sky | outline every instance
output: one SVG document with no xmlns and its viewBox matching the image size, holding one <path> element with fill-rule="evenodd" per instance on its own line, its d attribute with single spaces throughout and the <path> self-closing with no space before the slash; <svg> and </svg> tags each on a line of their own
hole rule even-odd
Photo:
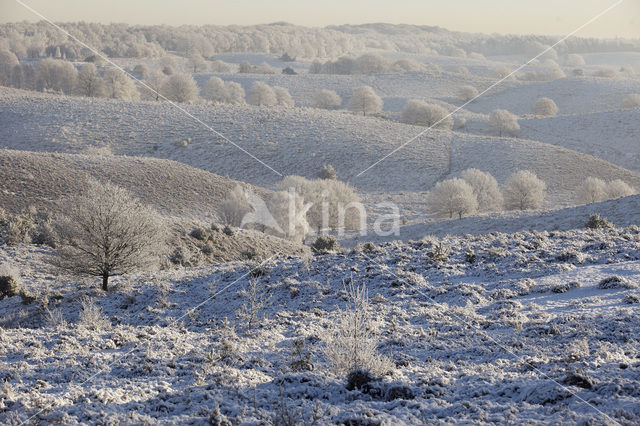
<svg viewBox="0 0 640 426">
<path fill-rule="evenodd" d="M 99 0 L 0 0 L 0 22 L 37 21 L 38 17 L 21 5 L 19 1 L 28 5 L 49 19 L 58 22 L 80 21 L 110 23 L 115 22 L 150 25 L 157 24 L 181 25 L 186 24 L 248 25 L 281 21 L 313 27 L 342 24 L 357 24 L 377 22 L 434 25 L 453 30 L 484 33 L 543 34 L 564 35 L 573 31 L 619 0 L 326 0 Z M 576 35 L 591 37 L 627 37 L 640 38 L 640 0 L 625 0 L 620 4 Z"/>
</svg>

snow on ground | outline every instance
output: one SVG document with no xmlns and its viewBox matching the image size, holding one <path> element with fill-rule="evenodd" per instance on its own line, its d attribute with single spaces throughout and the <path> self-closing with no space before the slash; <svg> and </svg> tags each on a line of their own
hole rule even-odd
<svg viewBox="0 0 640 426">
<path fill-rule="evenodd" d="M 0 379 L 0 423 L 25 421 L 75 423 L 201 423 L 225 419 L 233 423 L 261 424 L 291 418 L 311 424 L 368 424 L 561 422 L 632 425 L 640 421 L 639 299 L 640 259 L 640 228 L 631 227 L 600 231 L 536 232 L 457 237 L 359 247 L 355 250 L 304 258 L 277 258 L 261 266 L 233 263 L 196 269 L 137 274 L 115 280 L 116 290 L 105 294 L 95 289 L 95 282 L 55 279 L 41 264 L 45 249 L 28 245 L 0 250 L 0 262 L 10 258 L 19 263 L 26 289 L 40 296 L 38 301 L 23 305 L 19 296 L 0 300 L 3 316 L 0 331 Z M 367 284 L 379 336 L 378 352 L 393 359 L 393 372 L 372 381 L 366 387 L 347 390 L 345 374 L 333 371 L 322 351 L 324 330 L 335 322 L 338 308 L 346 304 L 345 281 Z M 238 319 L 249 279 L 255 279 L 269 298 L 266 306 L 257 311 L 255 326 Z M 98 316 L 80 315 L 85 294 L 103 311 Z M 601 290 L 600 281 L 616 276 L 623 285 Z M 293 341 L 303 339 L 302 354 L 292 356 Z"/>
</svg>

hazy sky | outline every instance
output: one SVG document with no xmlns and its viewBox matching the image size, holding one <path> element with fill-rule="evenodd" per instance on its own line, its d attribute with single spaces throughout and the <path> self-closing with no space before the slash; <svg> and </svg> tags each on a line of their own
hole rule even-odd
<svg viewBox="0 0 640 426">
<path fill-rule="evenodd" d="M 455 30 L 490 33 L 568 34 L 610 5 L 614 4 L 616 0 L 332 0 L 182 0 L 21 0 L 53 21 L 124 22 L 134 24 L 200 24 L 241 25 L 284 21 L 307 26 L 323 26 L 332 24 L 381 22 L 435 25 Z M 603 37 L 640 37 L 640 0 L 625 0 L 622 4 L 582 31 L 577 35 Z M 0 22 L 33 21 L 39 19 L 14 0 L 0 0 Z"/>
</svg>

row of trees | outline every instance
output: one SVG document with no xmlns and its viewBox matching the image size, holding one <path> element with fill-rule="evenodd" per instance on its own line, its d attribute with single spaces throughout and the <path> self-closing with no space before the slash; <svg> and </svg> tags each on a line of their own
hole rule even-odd
<svg viewBox="0 0 640 426">
<path fill-rule="evenodd" d="M 439 182 L 429 193 L 428 199 L 431 212 L 437 216 L 452 218 L 456 215 L 460 218 L 479 212 L 499 211 L 503 209 L 510 210 L 525 210 L 539 208 L 543 203 L 546 193 L 546 184 L 532 172 L 524 170 L 514 173 L 506 182 L 501 191 L 497 182 L 491 174 L 475 169 L 467 169 L 462 173 L 461 178 L 453 178 Z"/>
</svg>

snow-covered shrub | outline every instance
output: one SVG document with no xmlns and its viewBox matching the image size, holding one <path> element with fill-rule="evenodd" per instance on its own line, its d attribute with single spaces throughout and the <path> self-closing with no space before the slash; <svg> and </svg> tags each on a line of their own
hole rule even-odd
<svg viewBox="0 0 640 426">
<path fill-rule="evenodd" d="M 318 173 L 317 177 L 319 178 L 317 179 L 324 179 L 337 180 L 338 176 L 336 170 L 330 165 L 326 165 L 322 167 L 322 168 Z"/>
<path fill-rule="evenodd" d="M 574 68 L 581 67 L 585 65 L 585 61 L 583 57 L 581 55 L 577 54 L 568 54 L 564 59 L 564 64 L 565 66 Z"/>
<path fill-rule="evenodd" d="M 602 67 L 595 71 L 593 75 L 597 77 L 608 78 L 614 78 L 618 75 L 616 69 L 609 67 Z"/>
<path fill-rule="evenodd" d="M 606 189 L 607 199 L 615 199 L 632 195 L 636 194 L 636 190 L 632 187 L 620 179 L 615 180 L 611 181 L 607 184 Z"/>
<path fill-rule="evenodd" d="M 332 236 L 319 236 L 316 240 L 311 247 L 314 252 L 319 253 L 325 253 L 339 250 L 339 245 L 336 239 Z"/>
<path fill-rule="evenodd" d="M 402 59 L 394 62 L 391 66 L 391 71 L 396 72 L 401 72 L 418 71 L 423 67 L 417 62 L 412 60 L 406 59 Z"/>
<path fill-rule="evenodd" d="M 638 283 L 630 280 L 624 277 L 616 275 L 602 279 L 598 284 L 598 289 L 635 289 L 639 287 Z"/>
<path fill-rule="evenodd" d="M 349 299 L 347 306 L 343 309 L 338 309 L 334 321 L 322 337 L 324 345 L 323 351 L 326 358 L 330 363 L 333 370 L 337 373 L 347 374 L 355 370 L 363 370 L 368 371 L 375 375 L 382 375 L 392 371 L 393 367 L 392 361 L 388 358 L 379 354 L 377 350 L 378 342 L 377 325 L 374 320 L 368 298 L 368 293 L 364 283 L 359 287 L 350 282 L 347 290 Z"/>
<path fill-rule="evenodd" d="M 624 300 L 623 298 L 624 303 L 629 304 L 640 304 L 640 293 L 632 294 L 634 293 L 625 295 Z"/>
<path fill-rule="evenodd" d="M 61 201 L 63 216 L 56 224 L 56 230 L 61 242 L 52 259 L 53 264 L 64 271 L 82 276 L 101 277 L 103 290 L 108 291 L 108 281 L 111 276 L 120 275 L 154 265 L 165 246 L 163 227 L 155 212 L 135 198 L 126 190 L 109 183 L 101 183 L 91 180 L 85 194 L 70 197 Z"/>
<path fill-rule="evenodd" d="M 464 85 L 459 88 L 458 92 L 458 96 L 460 100 L 464 102 L 468 102 L 477 97 L 479 92 L 476 88 L 470 85 Z"/>
<path fill-rule="evenodd" d="M 241 306 L 237 313 L 238 318 L 246 327 L 249 331 L 253 327 L 254 323 L 260 319 L 260 313 L 266 308 L 271 296 L 266 291 L 263 284 L 262 286 L 257 279 L 250 279 L 246 287 L 240 290 L 238 294 L 243 301 Z"/>
<path fill-rule="evenodd" d="M 103 78 L 103 84 L 105 96 L 112 99 L 116 99 L 134 101 L 139 99 L 139 93 L 132 79 L 128 77 L 125 73 L 118 69 L 114 68 L 110 68 L 105 71 Z"/>
<path fill-rule="evenodd" d="M 595 203 L 603 201 L 607 198 L 607 184 L 602 180 L 595 177 L 588 177 L 579 188 L 576 195 L 576 201 L 585 204 Z"/>
<path fill-rule="evenodd" d="M 231 64 L 224 62 L 220 60 L 216 60 L 210 63 L 209 70 L 214 73 L 229 73 L 233 70 Z"/>
<path fill-rule="evenodd" d="M 355 66 L 354 73 L 361 74 L 377 74 L 384 73 L 389 71 L 391 67 L 391 62 L 389 59 L 385 58 L 378 54 L 372 53 L 367 53 L 356 58 L 355 62 Z"/>
<path fill-rule="evenodd" d="M 18 59 L 14 53 L 7 49 L 0 48 L 0 86 L 5 86 L 9 84 L 11 74 L 14 67 L 19 64 Z"/>
<path fill-rule="evenodd" d="M 81 299 L 81 308 L 79 316 L 79 325 L 80 325 L 90 330 L 103 330 L 109 328 L 111 325 L 110 321 L 104 316 L 101 308 L 94 304 L 93 300 L 90 297 L 86 296 Z"/>
<path fill-rule="evenodd" d="M 514 75 L 512 70 L 505 66 L 497 66 L 493 71 L 493 76 L 498 79 L 500 80 L 511 81 L 515 80 L 515 75 Z"/>
<path fill-rule="evenodd" d="M 538 99 L 535 103 L 532 109 L 533 114 L 540 116 L 554 116 L 558 113 L 558 108 L 554 101 L 549 98 L 544 97 Z"/>
<path fill-rule="evenodd" d="M 471 187 L 478 203 L 478 210 L 483 212 L 490 211 L 499 211 L 502 209 L 503 199 L 497 181 L 490 173 L 481 171 L 477 169 L 471 168 L 462 172 L 462 177 Z"/>
<path fill-rule="evenodd" d="M 236 227 L 240 227 L 243 219 L 247 213 L 251 211 L 251 209 L 244 191 L 243 187 L 237 184 L 216 209 L 216 216 L 222 224 Z"/>
<path fill-rule="evenodd" d="M 162 93 L 163 88 L 168 79 L 166 75 L 162 72 L 154 71 L 149 74 L 145 79 L 142 84 L 139 85 L 139 90 L 141 99 L 146 100 L 152 100 L 157 101 L 161 99 Z"/>
<path fill-rule="evenodd" d="M 446 109 L 436 104 L 428 104 L 419 100 L 410 100 L 403 111 L 401 119 L 404 123 L 436 128 L 441 129 L 451 129 L 453 125 L 453 119 Z"/>
<path fill-rule="evenodd" d="M 591 214 L 585 226 L 588 229 L 610 229 L 614 227 L 612 223 L 607 220 L 606 218 L 602 218 L 599 214 Z"/>
<path fill-rule="evenodd" d="M 356 113 L 361 113 L 365 116 L 368 114 L 376 114 L 382 112 L 383 100 L 375 93 L 374 89 L 369 86 L 362 86 L 354 89 L 350 102 L 350 110 Z"/>
<path fill-rule="evenodd" d="M 267 84 L 261 81 L 256 81 L 252 86 L 247 96 L 247 102 L 252 105 L 261 106 L 270 106 L 278 104 L 278 98 L 275 91 Z"/>
<path fill-rule="evenodd" d="M 190 74 L 182 73 L 171 75 L 162 87 L 162 94 L 168 99 L 174 102 L 187 102 L 195 100 L 198 98 L 199 89 L 193 77 Z"/>
<path fill-rule="evenodd" d="M 21 285 L 20 276 L 17 269 L 14 266 L 7 263 L 2 263 L 4 264 L 0 264 L 0 299 L 7 297 L 12 297 L 17 295 L 20 289 Z"/>
<path fill-rule="evenodd" d="M 314 107 L 318 108 L 331 109 L 338 109 L 342 104 L 342 99 L 335 91 L 324 89 L 315 93 L 313 97 L 313 103 Z"/>
<path fill-rule="evenodd" d="M 39 61 L 37 68 L 36 83 L 37 89 L 41 91 L 59 91 L 65 94 L 71 94 L 76 84 L 77 75 L 77 71 L 71 62 L 49 58 Z"/>
<path fill-rule="evenodd" d="M 284 87 L 274 86 L 273 89 L 277 99 L 277 104 L 281 106 L 293 107 L 295 103 L 288 90 Z"/>
<path fill-rule="evenodd" d="M 224 81 L 218 77 L 212 76 L 205 84 L 202 90 L 202 98 L 216 102 L 227 102 L 228 94 L 225 85 Z"/>
<path fill-rule="evenodd" d="M 503 190 L 504 205 L 507 210 L 526 210 L 539 208 L 544 200 L 546 193 L 546 184 L 535 175 L 535 173 L 526 170 L 522 170 L 513 174 L 507 181 Z"/>
<path fill-rule="evenodd" d="M 207 64 L 203 57 L 199 53 L 195 53 L 191 54 L 187 60 L 187 65 L 190 71 L 194 73 L 201 72 L 206 69 Z"/>
<path fill-rule="evenodd" d="M 622 102 L 621 107 L 625 109 L 633 109 L 640 108 L 640 94 L 636 93 L 634 94 L 630 94 L 624 98 Z"/>
<path fill-rule="evenodd" d="M 343 225 L 346 230 L 356 230 L 362 228 L 364 220 L 364 210 L 360 204 L 361 200 L 354 188 L 347 184 L 338 180 L 324 179 L 309 180 L 299 176 L 286 176 L 278 185 L 279 189 L 285 191 L 293 190 L 304 199 L 305 203 L 314 203 L 307 212 L 306 219 L 311 228 L 317 231 L 325 229 L 339 230 Z"/>
<path fill-rule="evenodd" d="M 228 98 L 227 99 L 227 103 L 237 104 L 241 104 L 245 102 L 245 92 L 241 85 L 236 82 L 228 81 L 224 83 L 227 93 Z"/>
<path fill-rule="evenodd" d="M 520 129 L 517 116 L 503 109 L 491 111 L 487 125 L 488 130 L 498 134 L 501 138 L 504 135 L 515 135 Z"/>
<path fill-rule="evenodd" d="M 429 208 L 431 212 L 438 216 L 443 216 L 451 218 L 456 214 L 460 218 L 475 213 L 478 208 L 478 203 L 472 187 L 463 179 L 453 178 L 437 183 L 428 195 Z"/>
<path fill-rule="evenodd" d="M 271 233 L 277 236 L 290 239 L 299 242 L 303 241 L 310 230 L 307 221 L 298 221 L 295 215 L 291 216 L 291 209 L 292 205 L 296 215 L 303 211 L 305 207 L 305 201 L 300 193 L 291 193 L 287 191 L 279 191 L 270 194 L 266 201 L 266 205 L 268 210 L 275 222 L 272 226 L 259 229 L 263 232 Z M 278 226 L 280 230 L 273 228 Z"/>
</svg>

